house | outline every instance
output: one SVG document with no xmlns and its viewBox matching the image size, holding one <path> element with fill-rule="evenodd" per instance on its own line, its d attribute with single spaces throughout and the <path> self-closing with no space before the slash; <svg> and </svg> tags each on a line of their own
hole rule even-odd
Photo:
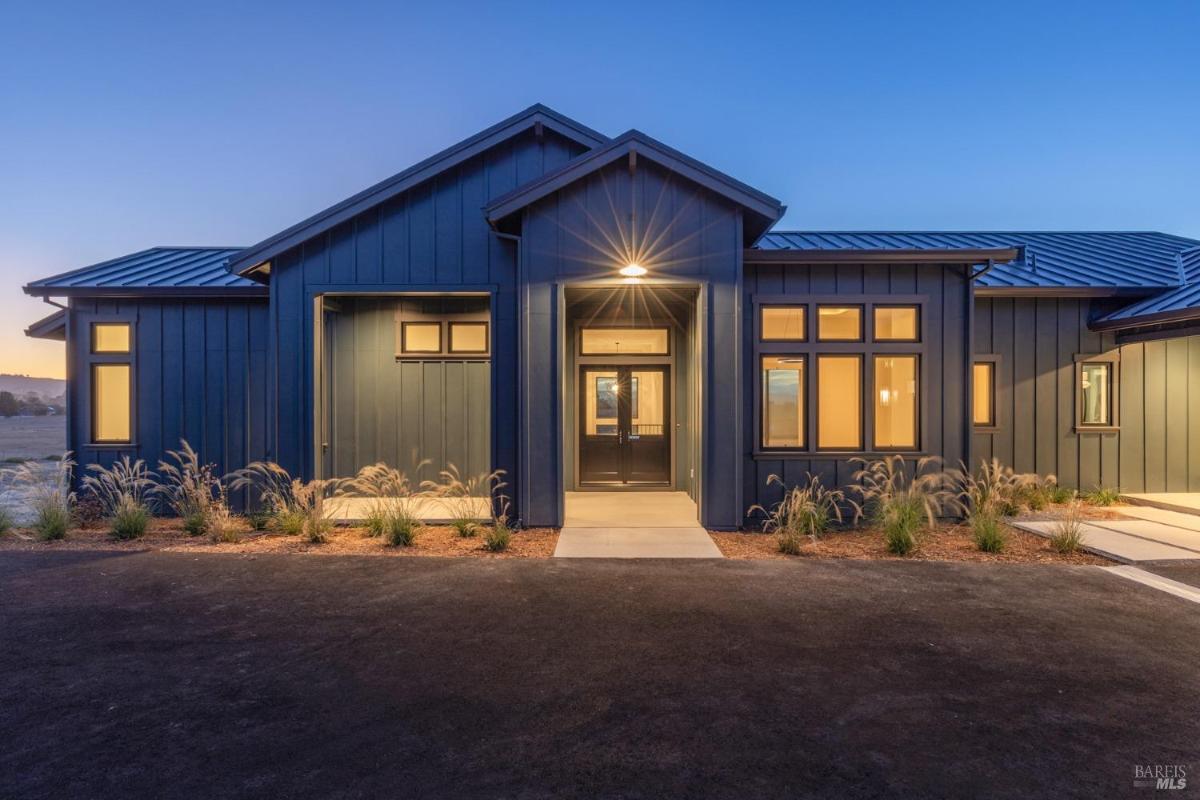
<svg viewBox="0 0 1200 800">
<path fill-rule="evenodd" d="M 654 489 L 686 493 L 711 529 L 737 529 L 751 504 L 770 499 L 764 482 L 772 472 L 794 481 L 812 471 L 830 484 L 847 482 L 857 457 L 895 453 L 974 463 L 994 456 L 1020 470 L 1056 474 L 1065 485 L 1149 492 L 1200 491 L 1200 241 L 1155 232 L 776 232 L 782 202 L 635 130 L 612 139 L 539 104 L 248 248 L 158 247 L 31 283 L 24 290 L 60 306 L 28 335 L 66 340 L 70 446 L 83 464 L 129 454 L 153 462 L 184 437 L 224 471 L 267 458 L 304 477 L 342 477 L 380 459 L 404 468 L 421 458 L 474 473 L 503 468 L 517 516 L 530 525 L 558 525 L 573 491 Z"/>
</svg>

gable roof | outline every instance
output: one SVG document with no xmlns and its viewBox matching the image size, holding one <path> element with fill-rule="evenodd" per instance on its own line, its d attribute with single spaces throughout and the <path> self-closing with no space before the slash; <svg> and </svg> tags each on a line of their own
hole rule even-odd
<svg viewBox="0 0 1200 800">
<path fill-rule="evenodd" d="M 979 279 L 980 287 L 1001 291 L 1011 289 L 1075 289 L 1152 290 L 1178 286 L 1181 282 L 1180 253 L 1198 246 L 1200 241 L 1158 232 L 1004 231 L 780 231 L 766 234 L 757 246 L 764 250 L 826 251 L 849 250 L 922 250 L 1018 248 L 1020 256 L 1012 261 L 997 264 Z"/>
<path fill-rule="evenodd" d="M 746 241 L 754 242 L 783 215 L 785 208 L 781 202 L 636 130 L 630 130 L 607 143 L 579 156 L 561 167 L 493 200 L 485 208 L 486 219 L 494 228 L 506 217 L 596 171 L 632 154 L 645 158 L 739 205 L 749 212 L 745 227 Z"/>
<path fill-rule="evenodd" d="M 156 247 L 28 283 L 23 290 L 28 294 L 37 296 L 108 295 L 196 295 L 225 296 L 245 294 L 264 295 L 266 288 L 250 280 L 230 273 L 226 267 L 230 258 L 240 252 L 239 248 L 183 247 Z"/>
<path fill-rule="evenodd" d="M 295 246 L 334 227 L 339 224 L 471 158 L 527 129 L 540 125 L 588 147 L 595 147 L 607 141 L 607 137 L 541 104 L 536 104 L 490 127 L 242 251 L 229 265 L 230 271 L 242 274 Z"/>
</svg>

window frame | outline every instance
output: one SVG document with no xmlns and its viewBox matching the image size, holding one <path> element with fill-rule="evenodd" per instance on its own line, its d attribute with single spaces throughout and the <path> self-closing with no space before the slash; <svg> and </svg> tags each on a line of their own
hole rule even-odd
<svg viewBox="0 0 1200 800">
<path fill-rule="evenodd" d="M 875 303 L 871 305 L 871 342 L 877 344 L 890 344 L 895 343 L 916 344 L 922 340 L 922 306 L 909 303 L 889 303 Z M 880 309 L 913 309 L 916 316 L 916 338 L 898 338 L 880 339 L 876 327 L 876 312 Z"/>
<path fill-rule="evenodd" d="M 457 320 L 451 319 L 445 321 L 445 352 L 450 355 L 472 355 L 477 356 L 490 354 L 491 336 L 490 323 L 486 320 Z M 482 327 L 484 334 L 484 347 L 480 350 L 474 350 L 454 349 L 453 340 L 453 334 L 455 326 L 465 326 Z"/>
<path fill-rule="evenodd" d="M 754 438 L 750 456 L 757 459 L 810 459 L 816 457 L 877 457 L 901 452 L 907 455 L 928 453 L 930 364 L 929 295 L 911 294 L 818 294 L 810 295 L 755 293 L 749 297 L 752 313 L 745 315 L 750 338 L 751 368 L 762 372 L 762 356 L 806 358 L 805 446 L 800 448 L 764 447 L 762 425 L 763 382 L 760 374 L 754 375 L 752 404 Z M 874 376 L 865 373 L 874 355 L 914 355 L 918 357 L 917 447 L 908 450 L 873 451 L 874 443 Z M 860 449 L 818 449 L 817 444 L 817 355 L 861 355 L 862 363 L 860 422 L 861 428 Z M 857 341 L 819 341 L 815 333 L 816 309 L 820 306 L 862 306 L 863 338 Z M 919 341 L 873 341 L 873 305 L 917 307 Z M 806 306 L 806 341 L 762 340 L 760 307 L 772 305 Z"/>
<path fill-rule="evenodd" d="M 1103 353 L 1078 353 L 1074 355 L 1074 432 L 1078 434 L 1119 432 L 1120 428 L 1119 404 L 1120 390 L 1120 351 L 1110 351 Z M 1106 364 L 1109 369 L 1108 387 L 1109 395 L 1109 421 L 1105 423 L 1084 423 L 1083 418 L 1083 410 L 1084 396 L 1082 388 L 1083 367 L 1088 364 Z"/>
<path fill-rule="evenodd" d="M 868 358 L 874 358 L 863 353 L 853 352 L 818 352 L 815 356 L 815 365 L 813 380 L 814 389 L 812 403 L 815 413 L 814 431 L 815 435 L 811 449 L 815 453 L 867 452 L 867 408 L 871 408 L 871 416 L 873 422 L 873 404 L 867 402 L 867 398 L 873 388 L 873 381 L 869 390 L 865 367 Z M 859 382 L 858 386 L 859 400 L 858 429 L 858 446 L 850 448 L 840 446 L 823 447 L 820 443 L 820 363 L 823 358 L 842 359 L 855 359 L 858 363 Z"/>
<path fill-rule="evenodd" d="M 808 333 L 810 314 L 808 304 L 802 303 L 777 304 L 772 303 L 758 305 L 756 309 L 757 318 L 757 341 L 776 343 L 782 342 L 787 343 L 806 343 L 810 341 Z M 801 309 L 803 318 L 800 338 L 782 338 L 768 337 L 763 333 L 764 327 L 764 315 L 767 310 L 776 308 L 791 309 Z"/>
<path fill-rule="evenodd" d="M 413 320 L 400 320 L 401 335 L 400 342 L 400 356 L 411 357 L 426 357 L 434 355 L 443 355 L 446 351 L 446 338 L 445 321 L 441 319 L 413 319 Z M 433 350 L 418 350 L 410 349 L 408 345 L 408 327 L 417 326 L 436 327 L 438 331 L 438 348 Z"/>
<path fill-rule="evenodd" d="M 131 323 L 124 320 L 93 320 L 88 324 L 89 347 L 89 356 L 129 356 L 133 349 L 133 332 Z M 129 344 L 128 348 L 124 350 L 103 350 L 97 349 L 96 340 L 96 331 L 98 327 L 113 327 L 122 326 L 126 329 L 126 333 Z"/>
<path fill-rule="evenodd" d="M 762 450 L 772 452 L 806 452 L 811 446 L 811 441 L 809 428 L 810 404 L 809 400 L 810 388 L 813 384 L 809 354 L 800 354 L 794 355 L 771 353 L 762 353 L 757 356 L 756 363 L 758 374 L 756 381 L 758 389 L 757 415 L 758 419 L 756 443 Z M 800 402 L 803 407 L 800 430 L 801 446 L 773 446 L 769 447 L 765 445 L 767 417 L 765 410 L 767 395 L 765 387 L 764 361 L 768 358 L 793 358 L 800 359 L 802 364 L 802 384 L 800 388 Z"/>
<path fill-rule="evenodd" d="M 812 340 L 820 344 L 852 343 L 857 344 L 869 342 L 867 327 L 868 307 L 873 308 L 874 304 L 866 302 L 826 302 L 814 303 L 815 335 Z M 858 309 L 858 334 L 856 338 L 822 338 L 820 312 L 822 308 Z"/>
<path fill-rule="evenodd" d="M 972 356 L 971 371 L 968 384 L 969 392 L 969 406 L 973 433 L 994 433 L 1000 431 L 998 384 L 1001 355 L 994 354 L 976 354 Z M 976 424 L 974 420 L 974 369 L 977 364 L 989 364 L 991 373 L 991 381 L 989 402 L 991 413 L 991 422 L 987 424 Z"/>
<path fill-rule="evenodd" d="M 86 416 L 87 421 L 86 442 L 82 447 L 94 450 L 128 450 L 138 447 L 138 393 L 139 377 L 137 336 L 138 332 L 137 320 L 129 316 L 117 316 L 109 314 L 79 314 L 78 319 L 79 327 L 86 331 L 87 342 L 75 352 L 80 352 L 82 361 L 80 373 L 85 377 L 83 390 L 89 406 Z M 103 365 L 127 366 L 129 370 L 129 438 L 125 440 L 98 439 L 96 435 L 97 425 L 96 414 L 98 410 L 97 395 L 96 367 Z M 95 325 L 122 324 L 128 326 L 129 338 L 129 350 L 124 352 L 101 351 L 95 352 L 93 340 Z"/>
<path fill-rule="evenodd" d="M 592 322 L 578 325 L 576 329 L 576 357 L 583 358 L 666 358 L 673 357 L 673 331 L 670 325 L 661 323 L 641 325 L 604 321 L 606 322 Z M 666 332 L 666 348 L 664 352 L 630 353 L 589 352 L 584 349 L 584 331 L 604 329 L 629 330 L 661 330 Z"/>
<path fill-rule="evenodd" d="M 921 403 L 923 384 L 922 358 L 921 354 L 908 352 L 886 353 L 875 352 L 870 357 L 870 397 L 868 402 L 872 410 L 872 422 L 870 430 L 872 451 L 876 452 L 905 453 L 919 452 L 923 441 Z M 879 358 L 911 358 L 915 360 L 914 378 L 916 382 L 913 425 L 914 441 L 911 446 L 893 446 L 882 448 L 878 443 L 878 428 L 874 414 L 877 390 L 876 379 L 876 364 Z M 918 326 L 918 336 L 921 331 Z"/>
</svg>

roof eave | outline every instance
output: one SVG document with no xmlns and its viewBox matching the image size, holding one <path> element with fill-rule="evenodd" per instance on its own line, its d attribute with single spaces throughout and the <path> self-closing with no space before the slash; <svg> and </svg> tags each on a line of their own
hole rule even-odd
<svg viewBox="0 0 1200 800">
<path fill-rule="evenodd" d="M 1143 298 L 1161 291 L 1161 287 L 1095 286 L 977 286 L 975 290 L 976 296 L 987 297 L 1033 297 L 1111 298 L 1115 297 L 1134 298 Z"/>
<path fill-rule="evenodd" d="M 78 297 L 179 298 L 265 298 L 269 296 L 269 287 L 263 285 L 245 286 L 212 286 L 166 287 L 145 286 L 111 287 L 78 286 L 68 287 L 38 286 L 31 284 L 23 287 L 23 291 L 28 295 L 45 299 L 55 297 L 74 298 Z"/>
<path fill-rule="evenodd" d="M 831 250 L 745 250 L 743 256 L 743 262 L 749 264 L 812 264 L 835 263 L 934 263 L 982 264 L 990 260 L 999 263 L 1007 263 L 1019 257 L 1019 248 L 986 248 L 948 249 L 872 249 L 851 250 L 847 249 Z"/>
<path fill-rule="evenodd" d="M 66 341 L 66 310 L 59 310 L 31 324 L 23 331 L 27 337 L 59 341 Z"/>
<path fill-rule="evenodd" d="M 240 276 L 278 255 L 384 201 L 403 192 L 539 123 L 545 127 L 588 147 L 596 147 L 608 141 L 603 135 L 540 104 L 537 104 L 428 158 L 248 248 L 231 260 L 226 269 Z"/>
<path fill-rule="evenodd" d="M 1099 332 L 1139 328 L 1163 324 L 1200 320 L 1200 307 L 1193 307 L 1131 316 L 1123 318 L 1109 319 L 1102 319 L 1088 324 L 1091 330 Z"/>
</svg>

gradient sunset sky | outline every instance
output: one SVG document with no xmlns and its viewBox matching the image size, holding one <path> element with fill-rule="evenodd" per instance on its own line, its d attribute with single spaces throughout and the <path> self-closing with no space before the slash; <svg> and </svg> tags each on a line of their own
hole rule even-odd
<svg viewBox="0 0 1200 800">
<path fill-rule="evenodd" d="M 53 310 L 19 291 L 26 281 L 157 245 L 249 245 L 537 101 L 613 136 L 634 126 L 788 203 L 784 229 L 1152 229 L 1200 238 L 1200 3 L 988 3 L 759 3 L 283 3 L 42 3 L 9 5 L 0 28 L 0 371 L 62 377 L 63 346 L 24 338 L 22 328 Z"/>
</svg>

